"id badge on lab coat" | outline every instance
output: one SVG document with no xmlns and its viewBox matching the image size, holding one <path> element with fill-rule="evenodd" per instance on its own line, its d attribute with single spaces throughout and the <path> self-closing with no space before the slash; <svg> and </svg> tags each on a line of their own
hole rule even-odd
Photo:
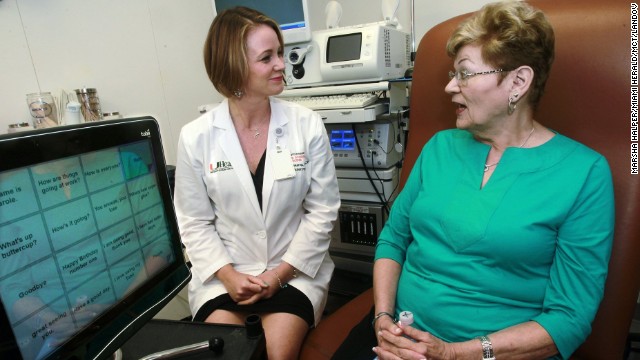
<svg viewBox="0 0 640 360">
<path fill-rule="evenodd" d="M 272 165 L 274 169 L 275 179 L 279 180 L 291 178 L 295 176 L 295 172 L 291 155 L 290 151 L 287 149 L 277 148 L 276 151 L 271 153 L 271 159 Z"/>
</svg>

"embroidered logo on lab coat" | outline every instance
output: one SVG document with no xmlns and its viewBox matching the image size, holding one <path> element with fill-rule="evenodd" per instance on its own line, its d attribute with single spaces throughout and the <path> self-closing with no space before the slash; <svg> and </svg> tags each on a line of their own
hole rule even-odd
<svg viewBox="0 0 640 360">
<path fill-rule="evenodd" d="M 233 170 L 233 165 L 232 167 L 231 162 L 225 161 L 217 161 L 215 164 L 215 168 L 213 164 L 214 163 L 210 163 L 209 168 L 209 172 L 211 173 L 215 173 L 223 171 L 232 170 Z"/>
<path fill-rule="evenodd" d="M 293 166 L 296 172 L 303 171 L 307 170 L 306 169 L 306 165 L 310 162 L 309 161 L 306 157 L 304 152 L 301 152 L 297 153 L 292 153 L 291 156 Z"/>
</svg>

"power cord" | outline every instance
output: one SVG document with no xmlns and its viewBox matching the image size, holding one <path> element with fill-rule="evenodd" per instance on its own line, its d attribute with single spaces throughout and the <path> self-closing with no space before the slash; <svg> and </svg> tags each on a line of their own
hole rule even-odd
<svg viewBox="0 0 640 360">
<path fill-rule="evenodd" d="M 369 172 L 369 170 L 366 165 L 360 144 L 358 140 L 355 124 L 353 122 L 351 125 L 355 140 L 357 149 L 361 160 L 362 166 L 365 172 L 370 183 L 383 206 L 383 208 L 388 216 L 389 214 L 389 206 L 386 200 L 378 190 L 374 182 L 374 180 Z"/>
</svg>

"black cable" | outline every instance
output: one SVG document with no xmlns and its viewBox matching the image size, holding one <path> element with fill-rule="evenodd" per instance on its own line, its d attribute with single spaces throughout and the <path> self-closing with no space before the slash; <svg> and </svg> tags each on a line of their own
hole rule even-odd
<svg viewBox="0 0 640 360">
<path fill-rule="evenodd" d="M 380 200 L 387 215 L 389 214 L 389 208 L 387 203 L 382 196 L 378 190 L 367 168 L 358 139 L 356 130 L 355 123 L 351 123 L 352 131 L 353 131 L 357 149 L 360 156 L 361 162 L 367 176 L 376 194 Z"/>
<path fill-rule="evenodd" d="M 373 139 L 374 144 L 378 145 L 378 147 L 385 155 L 389 155 L 390 152 L 385 151 L 385 150 L 380 144 L 380 143 L 377 139 Z"/>
<path fill-rule="evenodd" d="M 389 198 L 388 199 L 385 193 L 384 184 L 384 183 L 383 179 L 381 179 L 375 167 L 374 160 L 375 151 L 372 151 L 371 164 L 371 168 L 372 168 L 377 180 L 380 182 L 381 186 L 383 202 L 387 204 L 388 204 Z M 380 145 L 378 147 L 382 148 Z"/>
</svg>

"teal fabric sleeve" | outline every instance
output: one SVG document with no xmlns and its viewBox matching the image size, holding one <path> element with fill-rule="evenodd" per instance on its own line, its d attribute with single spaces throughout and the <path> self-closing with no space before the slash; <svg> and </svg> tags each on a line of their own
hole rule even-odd
<svg viewBox="0 0 640 360">
<path fill-rule="evenodd" d="M 609 167 L 605 159 L 601 158 L 594 163 L 575 203 L 558 232 L 557 247 L 541 314 L 533 319 L 544 327 L 553 339 L 562 357 L 566 359 L 578 348 L 591 331 L 591 325 L 603 295 L 613 234 L 614 214 L 613 187 Z"/>
</svg>

